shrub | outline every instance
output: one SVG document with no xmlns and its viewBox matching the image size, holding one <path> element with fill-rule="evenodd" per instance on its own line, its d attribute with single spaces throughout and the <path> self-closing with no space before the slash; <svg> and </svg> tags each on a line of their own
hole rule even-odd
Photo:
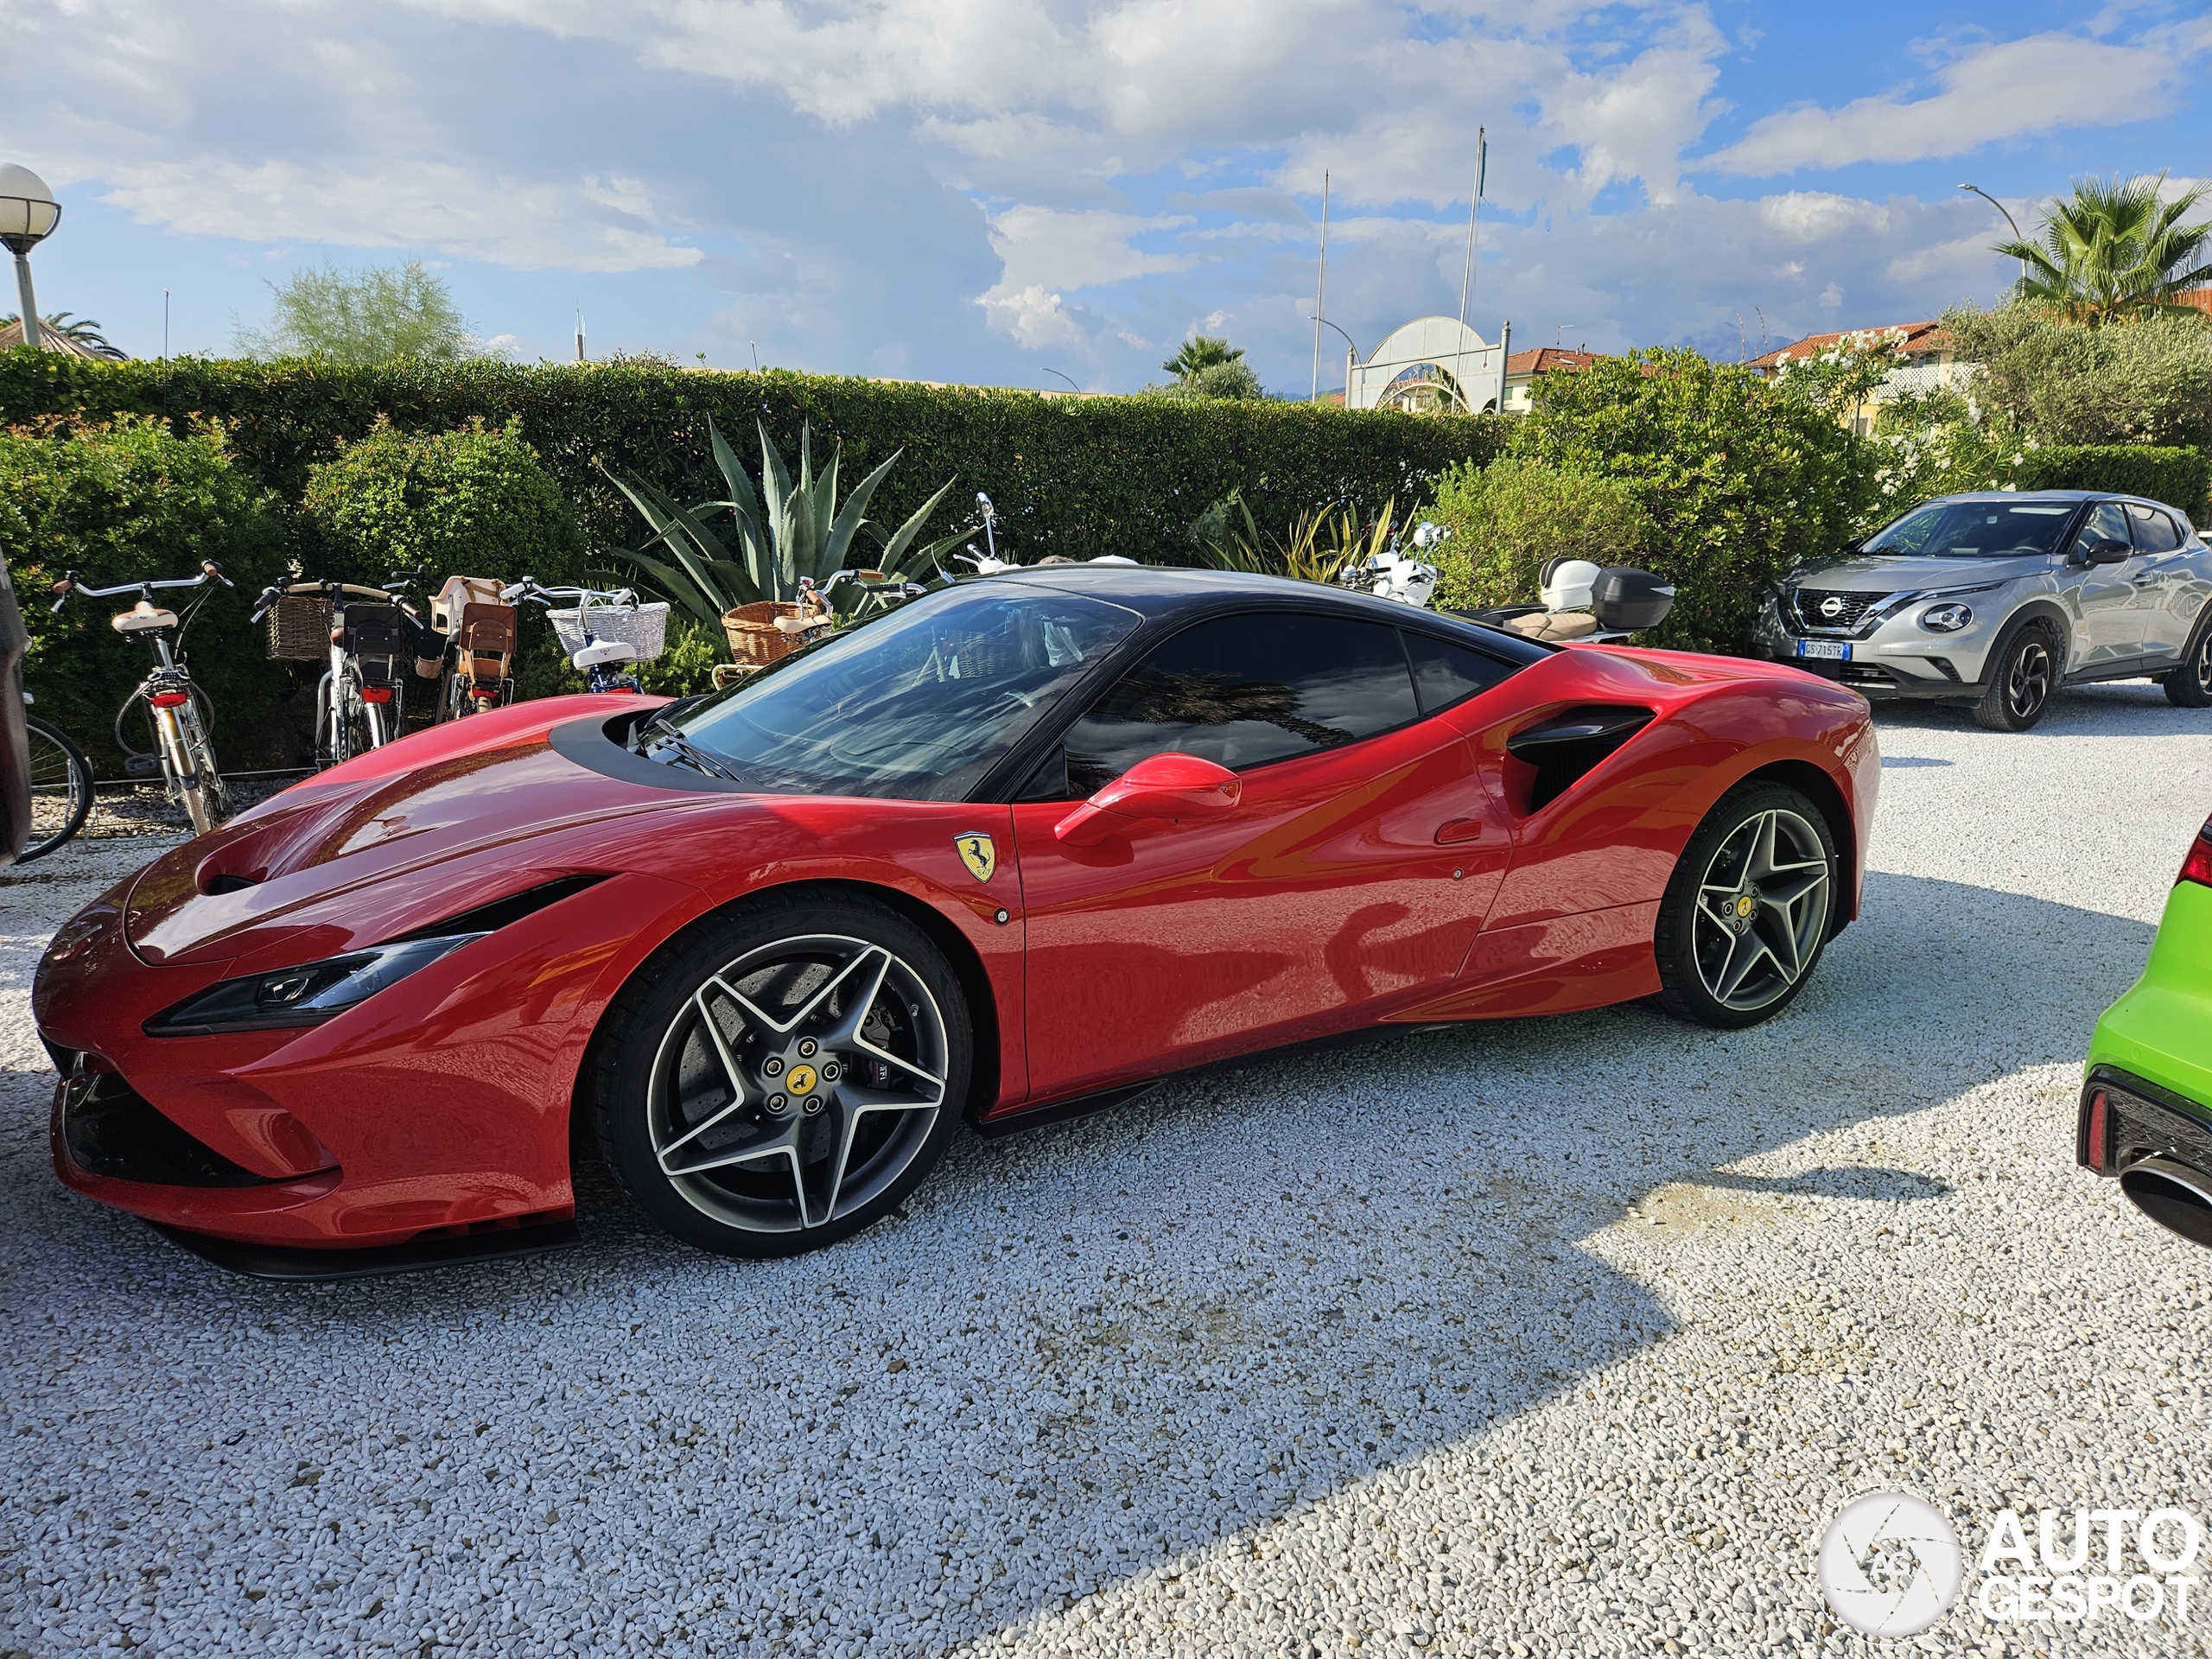
<svg viewBox="0 0 2212 1659">
<path fill-rule="evenodd" d="M 434 586 L 452 574 L 494 575 L 511 580 L 529 574 L 549 584 L 572 582 L 582 551 L 574 512 L 516 424 L 488 429 L 480 416 L 455 429 L 428 434 L 403 431 L 380 415 L 365 436 L 340 447 L 334 459 L 309 467 L 303 499 L 306 515 L 320 534 L 321 553 L 336 563 L 308 570 L 309 575 L 334 574 L 372 585 L 425 566 Z"/>
<path fill-rule="evenodd" d="M 1601 359 L 1576 373 L 1541 376 L 1535 389 L 1535 407 L 1513 432 L 1513 454 L 1562 472 L 1599 475 L 1625 484 L 1654 524 L 1646 563 L 1679 588 L 1675 607 L 1654 643 L 1692 650 L 1734 651 L 1743 641 L 1757 591 L 1792 563 L 1830 552 L 1880 512 L 1878 446 L 1838 423 L 1836 408 L 1879 376 L 1880 365 L 1839 359 L 1767 381 L 1735 365 L 1715 365 L 1693 351 L 1667 349 Z"/>
<path fill-rule="evenodd" d="M 1961 359 L 1977 364 L 1971 395 L 2001 427 L 2042 445 L 2147 444 L 2212 448 L 2212 327 L 2200 314 L 2151 315 L 2130 323 L 2092 328 L 2066 323 L 2032 306 L 2015 304 L 1986 314 L 1963 308 L 1947 313 L 1943 320 Z"/>
<path fill-rule="evenodd" d="M 60 353 L 0 353 L 0 418 L 20 421 L 39 414 L 204 413 L 223 418 L 237 455 L 285 499 L 299 500 L 309 468 L 386 416 L 401 432 L 445 431 L 480 416 L 494 428 L 521 422 L 544 466 L 576 510 L 588 547 L 618 550 L 643 541 L 633 510 L 601 467 L 650 478 L 679 501 L 721 494 L 708 433 L 709 414 L 728 431 L 749 432 L 757 418 L 785 454 L 795 452 L 803 423 L 820 444 L 842 443 L 844 465 L 865 474 L 897 449 L 905 454 L 870 505 L 880 523 L 901 524 L 950 476 L 962 493 L 988 491 L 999 508 L 1001 550 L 1025 563 L 1056 553 L 1079 559 L 1110 552 L 1176 564 L 1198 560 L 1185 529 L 1205 506 L 1239 487 L 1262 524 L 1287 524 L 1300 513 L 1338 505 L 1369 520 L 1389 500 L 1425 500 L 1446 466 L 1500 453 L 1510 423 L 1506 416 L 1420 416 L 1264 400 L 1044 397 L 1036 393 L 804 375 L 688 371 L 657 363 L 529 366 L 480 359 L 443 364 L 410 359 L 354 368 L 319 361 L 92 363 Z"/>
<path fill-rule="evenodd" d="M 285 571 L 283 528 L 262 491 L 234 461 L 223 427 L 212 422 L 177 435 L 165 421 L 124 415 L 112 422 L 75 429 L 54 422 L 0 432 L 0 554 L 10 565 L 31 637 L 24 677 L 40 713 L 73 735 L 104 774 L 119 774 L 123 758 L 111 735 L 117 710 L 150 666 L 145 645 L 113 632 L 107 619 L 130 601 L 73 599 L 58 617 L 40 599 L 66 569 L 78 569 L 91 586 L 191 575 L 203 559 L 219 563 L 236 589 L 217 588 L 194 615 L 181 643 L 213 709 L 216 753 L 226 768 L 285 760 L 291 745 L 276 715 L 288 683 L 283 666 L 265 660 L 257 632 L 246 626 L 252 595 Z M 156 598 L 180 610 L 200 594 L 179 593 Z"/>
<path fill-rule="evenodd" d="M 1440 608 L 1479 608 L 1538 601 L 1543 565 L 1556 557 L 1587 558 L 1600 563 L 1637 563 L 1651 547 L 1656 528 L 1628 480 L 1592 473 L 1563 471 L 1526 459 L 1507 458 L 1484 468 L 1464 465 L 1444 474 L 1430 518 L 1453 532 L 1433 557 L 1441 575 L 1433 601 Z"/>
<path fill-rule="evenodd" d="M 672 616 L 665 649 L 659 658 L 638 666 L 640 683 L 647 692 L 678 696 L 709 690 L 714 666 L 728 660 L 727 643 L 720 626 L 684 622 Z"/>
<path fill-rule="evenodd" d="M 2200 522 L 2204 519 L 2209 483 L 2212 485 L 2212 465 L 2197 448 L 2122 444 L 2119 446 L 2046 446 L 2024 451 L 2009 480 L 2021 489 L 2057 488 L 2107 491 L 2139 495 L 2181 508 Z"/>
</svg>

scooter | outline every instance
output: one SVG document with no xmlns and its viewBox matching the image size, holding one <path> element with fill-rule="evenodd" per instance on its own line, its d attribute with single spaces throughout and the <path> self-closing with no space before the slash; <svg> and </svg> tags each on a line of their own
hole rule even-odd
<svg viewBox="0 0 2212 1659">
<path fill-rule="evenodd" d="M 1592 561 L 1561 557 L 1548 562 L 1541 574 L 1542 604 L 1454 611 L 1452 614 L 1546 642 L 1617 643 L 1662 622 L 1670 612 L 1677 590 L 1650 572 L 1630 567 L 1600 566 Z"/>
</svg>

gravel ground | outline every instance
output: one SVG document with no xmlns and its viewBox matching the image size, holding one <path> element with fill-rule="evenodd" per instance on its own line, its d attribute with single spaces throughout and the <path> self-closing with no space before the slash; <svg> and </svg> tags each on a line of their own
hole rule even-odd
<svg viewBox="0 0 2212 1659">
<path fill-rule="evenodd" d="M 2208 1256 L 2153 1228 L 2069 1162 L 2079 1061 L 2096 1014 L 2137 972 L 2185 842 L 2212 804 L 2212 721 L 2135 684 L 2068 695 L 2035 734 L 2000 737 L 1944 710 L 1883 717 L 1885 777 L 1866 906 L 1789 1014 L 1751 1033 L 1712 1035 L 1635 1008 L 1422 1035 L 1320 1060 L 1266 1064 L 1080 1123 L 956 1149 L 903 1219 L 800 1261 L 743 1265 L 693 1254 L 652 1234 L 601 1178 L 583 1181 L 588 1243 L 558 1256 L 342 1287 L 276 1287 L 226 1276 L 54 1184 L 42 1147 L 49 1082 L 22 1007 L 37 947 L 69 909 L 156 842 L 72 847 L 0 886 L 0 1169 L 12 1216 L 0 1267 L 0 1642 L 41 1656 L 138 1643 L 159 1653 L 1273 1654 L 1871 1651 L 1824 1618 L 1810 1553 L 1831 1510 L 1859 1492 L 1906 1484 L 1936 1499 L 1975 1549 L 1995 1507 L 2212 1507 L 2202 1463 Z M 1927 1652 L 2211 1652 L 2191 1631 L 2126 1624 L 1996 1628 L 1963 1604 L 1916 1643 Z"/>
</svg>

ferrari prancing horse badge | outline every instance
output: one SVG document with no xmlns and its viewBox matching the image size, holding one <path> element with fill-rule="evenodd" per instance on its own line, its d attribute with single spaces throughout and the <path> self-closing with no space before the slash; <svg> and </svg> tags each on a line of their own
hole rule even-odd
<svg viewBox="0 0 2212 1659">
<path fill-rule="evenodd" d="M 988 881 L 995 869 L 995 851 L 992 837 L 988 834 L 972 832 L 962 834 L 956 838 L 956 847 L 963 863 L 979 880 Z"/>
</svg>

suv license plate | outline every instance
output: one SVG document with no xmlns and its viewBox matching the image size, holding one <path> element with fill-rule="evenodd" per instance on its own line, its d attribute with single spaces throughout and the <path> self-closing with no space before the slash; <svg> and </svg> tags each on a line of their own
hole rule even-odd
<svg viewBox="0 0 2212 1659">
<path fill-rule="evenodd" d="M 1801 658 L 1818 658 L 1839 660 L 1849 660 L 1853 655 L 1850 643 L 1809 639 L 1799 639 L 1796 645 L 1796 655 Z"/>
</svg>

